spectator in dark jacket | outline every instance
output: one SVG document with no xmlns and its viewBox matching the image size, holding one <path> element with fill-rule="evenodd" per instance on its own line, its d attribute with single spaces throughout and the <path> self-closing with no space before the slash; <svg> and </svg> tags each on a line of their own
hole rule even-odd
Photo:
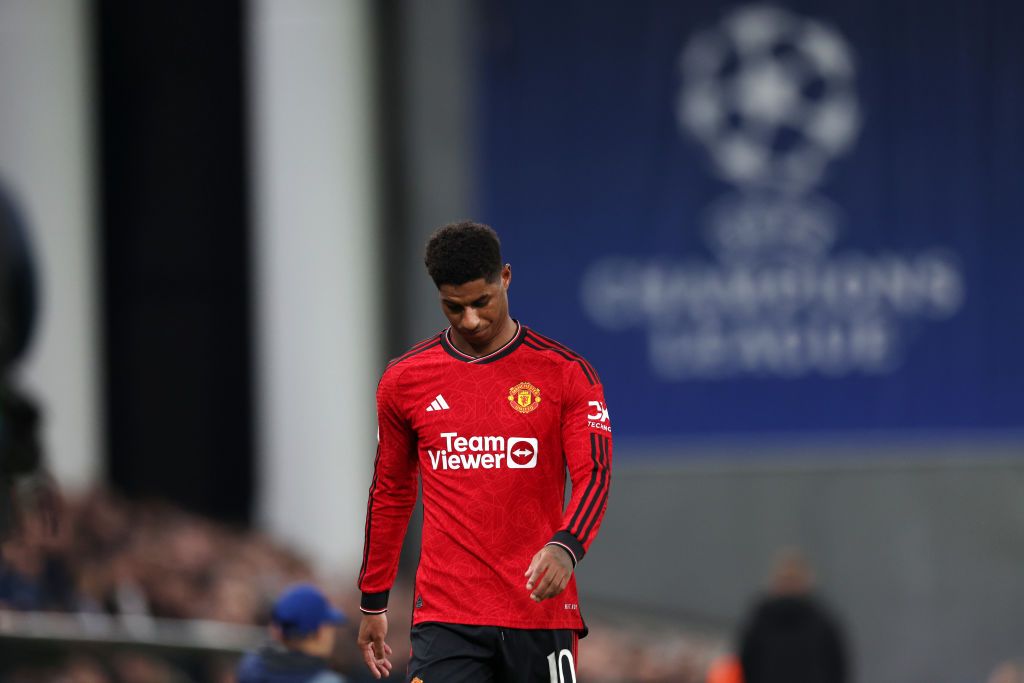
<svg viewBox="0 0 1024 683">
<path fill-rule="evenodd" d="M 799 551 L 788 549 L 781 554 L 774 570 L 768 594 L 757 603 L 740 636 L 740 657 L 744 683 L 845 683 L 848 677 L 844 639 L 839 624 L 813 595 L 813 575 L 809 565 Z"/>
<path fill-rule="evenodd" d="M 328 660 L 334 647 L 337 626 L 345 621 L 343 614 L 331 606 L 326 597 L 314 586 L 307 584 L 292 587 L 282 594 L 274 605 L 271 620 L 272 642 L 244 656 L 238 667 L 238 683 L 344 683 L 344 679 L 329 668 Z"/>
</svg>

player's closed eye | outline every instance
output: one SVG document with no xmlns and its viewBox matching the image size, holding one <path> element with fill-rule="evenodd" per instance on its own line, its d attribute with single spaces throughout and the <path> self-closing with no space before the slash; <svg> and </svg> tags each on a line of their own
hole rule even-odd
<svg viewBox="0 0 1024 683">
<path fill-rule="evenodd" d="M 491 302 L 489 297 L 485 299 L 481 299 L 471 303 L 470 307 L 477 309 L 485 308 Z M 448 310 L 453 313 L 459 313 L 463 311 L 464 307 L 457 304 L 446 302 L 445 305 Z"/>
</svg>

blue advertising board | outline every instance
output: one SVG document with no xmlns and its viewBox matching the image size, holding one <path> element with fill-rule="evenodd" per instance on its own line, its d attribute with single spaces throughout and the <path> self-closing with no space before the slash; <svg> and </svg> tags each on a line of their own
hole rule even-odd
<svg viewBox="0 0 1024 683">
<path fill-rule="evenodd" d="M 487 4 L 480 41 L 478 215 L 503 234 L 506 257 L 513 265 L 512 309 L 524 322 L 585 354 L 603 376 L 617 436 L 684 438 L 736 434 L 1014 430 L 1024 426 L 1024 309 L 1020 264 L 1024 251 L 1024 4 L 946 1 L 898 3 L 851 0 L 765 4 L 495 0 Z"/>
</svg>

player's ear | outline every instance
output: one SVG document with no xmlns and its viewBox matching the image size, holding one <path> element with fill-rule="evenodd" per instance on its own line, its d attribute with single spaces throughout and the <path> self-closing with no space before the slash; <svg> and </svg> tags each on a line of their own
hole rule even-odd
<svg viewBox="0 0 1024 683">
<path fill-rule="evenodd" d="M 503 267 L 501 273 L 501 281 L 504 288 L 506 289 L 509 287 L 511 280 L 511 266 L 508 262 Z"/>
</svg>

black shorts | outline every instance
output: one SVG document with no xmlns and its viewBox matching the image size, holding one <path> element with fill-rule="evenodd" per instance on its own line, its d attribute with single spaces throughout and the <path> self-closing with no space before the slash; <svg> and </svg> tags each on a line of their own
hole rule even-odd
<svg viewBox="0 0 1024 683">
<path fill-rule="evenodd" d="M 407 681 L 421 683 L 576 683 L 577 632 L 572 630 L 519 629 L 488 626 L 472 626 L 442 623 L 420 623 L 411 629 L 412 654 Z"/>
</svg>

